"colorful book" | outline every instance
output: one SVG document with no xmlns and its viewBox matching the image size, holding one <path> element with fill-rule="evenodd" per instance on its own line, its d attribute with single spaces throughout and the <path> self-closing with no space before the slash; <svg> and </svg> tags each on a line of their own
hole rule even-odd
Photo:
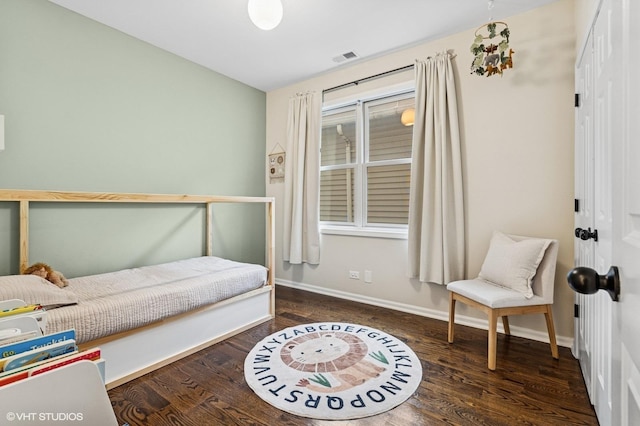
<svg viewBox="0 0 640 426">
<path fill-rule="evenodd" d="M 42 366 L 50 362 L 56 361 L 63 358 L 77 353 L 77 351 L 72 351 L 52 358 L 50 358 L 40 361 L 35 362 L 12 370 L 2 372 L 0 370 L 0 379 L 3 379 L 12 375 L 16 374 L 20 372 L 27 372 L 28 375 L 29 370 Z"/>
<path fill-rule="evenodd" d="M 19 353 L 15 355 L 0 359 L 0 364 L 3 372 L 9 372 L 13 370 L 28 368 L 34 364 L 77 351 L 75 340 L 71 339 L 66 339 L 61 341 L 27 351 Z"/>
<path fill-rule="evenodd" d="M 4 364 L 2 360 L 5 358 L 9 357 L 28 351 L 33 350 L 68 340 L 72 340 L 75 342 L 75 329 L 70 329 L 59 332 L 33 338 L 13 343 L 6 345 L 0 346 L 0 364 Z"/>
<path fill-rule="evenodd" d="M 30 377 L 67 365 L 83 360 L 94 361 L 100 359 L 101 353 L 100 348 L 94 348 L 71 355 L 56 359 L 46 363 L 38 367 L 27 370 Z"/>
<path fill-rule="evenodd" d="M 76 362 L 85 361 L 93 362 L 97 366 L 103 382 L 105 382 L 105 360 L 100 358 L 100 350 L 97 348 L 74 354 L 61 356 L 48 361 L 43 361 L 31 367 L 7 373 L 0 373 L 0 387 L 52 370 L 72 364 Z"/>
<path fill-rule="evenodd" d="M 0 387 L 29 377 L 28 371 L 21 371 L 2 377 L 0 377 Z"/>
<path fill-rule="evenodd" d="M 38 304 L 30 304 L 24 306 L 6 309 L 0 311 L 0 318 L 19 314 L 30 313 L 34 311 L 43 310 L 42 305 Z"/>
</svg>

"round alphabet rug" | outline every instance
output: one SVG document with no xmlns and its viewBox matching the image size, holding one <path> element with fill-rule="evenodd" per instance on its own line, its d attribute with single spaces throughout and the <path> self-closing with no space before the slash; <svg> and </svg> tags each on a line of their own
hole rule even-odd
<svg viewBox="0 0 640 426">
<path fill-rule="evenodd" d="M 422 379 L 422 367 L 419 359 L 407 345 L 395 337 L 377 329 L 354 324 L 326 322 L 302 325 L 288 328 L 275 333 L 263 339 L 251 350 L 245 360 L 244 371 L 246 381 L 256 394 L 272 405 L 284 411 L 300 416 L 317 419 L 338 420 L 354 419 L 375 415 L 397 406 L 414 394 Z"/>
</svg>

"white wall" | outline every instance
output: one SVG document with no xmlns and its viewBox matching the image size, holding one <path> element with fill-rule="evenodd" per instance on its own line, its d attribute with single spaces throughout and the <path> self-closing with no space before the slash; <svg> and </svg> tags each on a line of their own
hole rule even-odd
<svg viewBox="0 0 640 426">
<path fill-rule="evenodd" d="M 444 50 L 453 50 L 455 54 L 465 169 L 468 275 L 477 276 L 493 229 L 510 233 L 555 238 L 560 241 L 554 311 L 559 342 L 568 345 L 573 334 L 573 296 L 564 279 L 573 262 L 573 108 L 575 47 L 574 0 L 561 0 L 539 9 L 506 19 L 511 31 L 510 44 L 514 50 L 514 69 L 505 71 L 504 76 L 481 77 L 468 72 L 473 57 L 469 51 L 476 28 L 367 61 L 284 88 L 267 93 L 267 152 L 271 152 L 277 144 L 285 146 L 288 99 L 298 91 L 321 90 L 406 65 Z M 420 283 L 407 277 L 407 241 L 399 240 L 323 235 L 321 261 L 319 266 L 291 265 L 282 261 L 281 248 L 283 217 L 279 207 L 276 224 L 276 281 L 287 284 L 445 319 L 448 311 L 448 294 L 443 286 Z M 543 315 L 514 318 L 511 322 L 513 333 L 544 339 L 546 334 Z M 267 182 L 267 195 L 276 197 L 277 205 L 282 206 L 284 182 Z M 348 278 L 348 270 L 373 270 L 373 282 L 368 284 Z M 457 313 L 478 325 L 487 324 L 482 314 L 461 306 Z M 412 79 L 414 75 L 410 72 L 394 76 L 389 82 Z M 379 81 L 359 85 L 357 90 L 368 90 Z"/>
<path fill-rule="evenodd" d="M 0 112 L 5 118 L 5 149 L 0 152 L 0 187 L 10 189 L 236 195 L 264 196 L 265 179 L 263 170 L 266 106 L 266 94 L 46 0 L 0 1 Z M 104 206 L 71 204 L 39 203 L 30 209 L 30 262 L 46 262 L 70 278 L 202 255 L 204 248 L 204 209 L 193 206 Z M 237 260 L 260 262 L 264 257 L 264 208 L 225 205 L 215 209 L 214 253 Z M 0 275 L 19 273 L 19 207 L 13 203 L 0 203 Z"/>
</svg>

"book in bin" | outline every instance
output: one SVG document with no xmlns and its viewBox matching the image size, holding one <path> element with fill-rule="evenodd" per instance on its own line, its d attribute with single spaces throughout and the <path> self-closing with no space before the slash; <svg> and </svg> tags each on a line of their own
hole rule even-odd
<svg viewBox="0 0 640 426">
<path fill-rule="evenodd" d="M 22 352 L 0 359 L 0 368 L 3 373 L 9 372 L 20 369 L 27 368 L 37 363 L 48 360 L 53 358 L 72 353 L 77 351 L 77 347 L 74 339 L 67 339 Z"/>
<path fill-rule="evenodd" d="M 84 360 L 97 362 L 104 382 L 104 365 L 100 363 L 101 359 L 101 351 L 98 347 L 79 352 L 60 356 L 31 365 L 25 369 L 20 369 L 11 372 L 5 376 L 0 376 L 0 387 L 12 383 L 62 367 Z"/>
<path fill-rule="evenodd" d="M 17 354 L 68 340 L 72 340 L 75 342 L 76 335 L 74 329 L 69 329 L 58 332 L 41 336 L 37 336 L 30 339 L 15 342 L 0 346 L 0 362 L 1 364 L 3 359 Z"/>
<path fill-rule="evenodd" d="M 31 304 L 27 305 L 3 310 L 0 310 L 0 318 L 27 313 L 33 312 L 34 311 L 43 310 L 42 305 L 38 304 Z"/>
</svg>

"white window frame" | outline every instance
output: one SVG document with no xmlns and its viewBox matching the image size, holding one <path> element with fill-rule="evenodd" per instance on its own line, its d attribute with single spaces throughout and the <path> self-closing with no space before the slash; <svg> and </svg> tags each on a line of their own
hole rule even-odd
<svg viewBox="0 0 640 426">
<path fill-rule="evenodd" d="M 357 124 L 356 129 L 356 159 L 353 167 L 354 191 L 354 223 L 320 221 L 320 230 L 322 234 L 327 234 L 366 237 L 401 239 L 407 239 L 408 225 L 398 224 L 366 224 L 365 206 L 367 206 L 366 184 L 367 168 L 373 166 L 404 164 L 411 162 L 411 158 L 371 162 L 368 161 L 368 132 L 369 120 L 365 120 L 364 115 L 365 111 L 364 104 L 374 105 L 381 103 L 388 102 L 387 98 L 404 95 L 408 97 L 415 96 L 415 90 L 413 81 L 402 84 L 377 90 L 346 98 L 324 103 L 322 113 L 329 111 L 337 111 L 355 107 Z M 349 168 L 347 165 L 334 165 L 330 166 L 321 166 L 320 171 L 325 171 Z"/>
</svg>

